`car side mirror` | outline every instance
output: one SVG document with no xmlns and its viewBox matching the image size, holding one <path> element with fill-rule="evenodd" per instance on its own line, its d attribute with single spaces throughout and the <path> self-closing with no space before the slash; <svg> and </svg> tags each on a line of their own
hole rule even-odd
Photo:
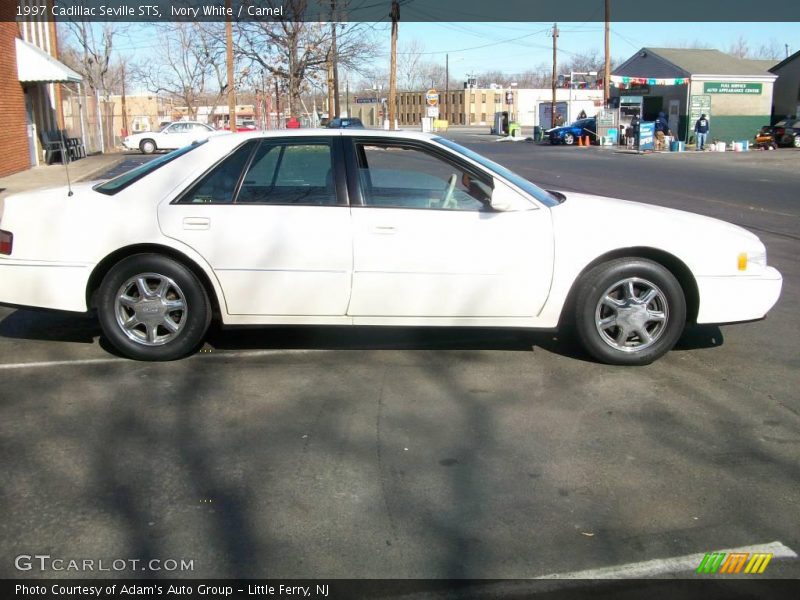
<svg viewBox="0 0 800 600">
<path fill-rule="evenodd" d="M 491 204 L 492 209 L 502 212 L 509 212 L 535 209 L 536 207 L 533 203 L 517 191 L 500 179 L 494 178 L 494 188 L 491 193 Z"/>
</svg>

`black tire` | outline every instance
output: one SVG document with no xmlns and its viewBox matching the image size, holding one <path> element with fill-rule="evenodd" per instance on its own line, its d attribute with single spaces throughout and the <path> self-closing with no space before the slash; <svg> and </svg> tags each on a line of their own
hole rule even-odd
<svg viewBox="0 0 800 600">
<path fill-rule="evenodd" d="M 800 148 L 800 135 L 796 135 L 793 137 L 792 144 L 795 149 L 796 148 Z"/>
<path fill-rule="evenodd" d="M 656 360 L 674 347 L 683 332 L 686 321 L 686 303 L 684 291 L 672 273 L 660 264 L 647 259 L 631 257 L 612 260 L 592 268 L 578 283 L 574 311 L 574 324 L 579 340 L 588 353 L 600 362 L 617 365 L 646 365 Z M 649 294 L 653 294 L 652 300 L 645 302 Z"/>
<path fill-rule="evenodd" d="M 575 142 L 575 136 L 571 133 L 566 133 L 563 139 L 563 143 L 566 145 L 573 145 Z"/>
<path fill-rule="evenodd" d="M 148 138 L 141 141 L 139 147 L 141 152 L 146 155 L 154 153 L 157 149 L 157 146 L 154 140 Z"/>
<path fill-rule="evenodd" d="M 136 360 L 165 361 L 181 358 L 197 350 L 202 342 L 211 320 L 212 312 L 207 293 L 198 278 L 185 266 L 167 257 L 156 254 L 138 254 L 123 259 L 106 274 L 98 291 L 97 304 L 98 317 L 103 331 L 108 341 L 123 355 Z M 172 320 L 177 331 L 172 331 L 163 325 L 149 325 L 138 318 L 166 321 L 167 317 Z M 140 294 L 140 284 L 131 282 L 141 276 L 144 280 L 152 297 Z M 127 317 L 135 317 L 134 327 L 125 328 L 121 322 Z M 164 307 L 159 315 L 153 315 L 160 307 Z M 159 295 L 161 281 L 164 288 L 163 294 Z M 135 296 L 136 304 L 132 304 L 130 296 Z M 148 338 L 152 328 L 154 340 Z"/>
</svg>

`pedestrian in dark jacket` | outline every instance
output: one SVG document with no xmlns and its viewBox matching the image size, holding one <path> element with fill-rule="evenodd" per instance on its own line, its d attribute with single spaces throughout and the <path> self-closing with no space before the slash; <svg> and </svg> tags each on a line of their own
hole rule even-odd
<svg viewBox="0 0 800 600">
<path fill-rule="evenodd" d="M 654 126 L 657 145 L 657 149 L 662 150 L 666 149 L 666 145 L 665 136 L 671 135 L 668 122 L 664 112 L 660 112 Z"/>
<path fill-rule="evenodd" d="M 696 135 L 696 150 L 704 150 L 705 143 L 709 129 L 709 122 L 706 114 L 701 114 L 700 118 L 695 122 L 694 131 Z"/>
</svg>

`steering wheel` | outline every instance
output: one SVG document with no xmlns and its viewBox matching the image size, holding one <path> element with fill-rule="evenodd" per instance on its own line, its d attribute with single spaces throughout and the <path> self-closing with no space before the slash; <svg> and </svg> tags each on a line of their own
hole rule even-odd
<svg viewBox="0 0 800 600">
<path fill-rule="evenodd" d="M 454 189 L 456 185 L 457 181 L 457 176 L 454 172 L 449 179 L 448 184 L 440 202 L 440 208 L 446 209 L 451 208 L 456 208 L 457 204 L 453 196 Z"/>
</svg>

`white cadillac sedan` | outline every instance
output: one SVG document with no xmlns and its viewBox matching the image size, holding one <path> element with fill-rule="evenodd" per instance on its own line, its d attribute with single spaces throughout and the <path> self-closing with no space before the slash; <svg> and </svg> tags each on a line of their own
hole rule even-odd
<svg viewBox="0 0 800 600">
<path fill-rule="evenodd" d="M 121 145 L 129 150 L 139 150 L 144 154 L 151 154 L 159 150 L 174 150 L 189 145 L 194 142 L 205 139 L 215 134 L 220 133 L 208 125 L 203 123 L 188 121 L 180 121 L 167 124 L 157 131 L 135 133 L 124 138 Z"/>
<path fill-rule="evenodd" d="M 586 350 L 600 362 L 638 366 L 655 360 L 674 346 L 687 322 L 718 323 L 761 319 L 776 302 L 781 291 L 782 276 L 767 264 L 765 247 L 753 233 L 724 222 L 676 210 L 582 194 L 547 191 L 491 161 L 444 138 L 422 133 L 331 129 L 220 136 L 174 151 L 113 179 L 74 187 L 74 195 L 61 188 L 8 197 L 0 211 L 0 303 L 81 312 L 96 309 L 105 336 L 121 352 L 132 359 L 171 360 L 197 350 L 213 316 L 227 326 L 286 324 L 520 327 L 542 329 L 573 326 Z"/>
</svg>

